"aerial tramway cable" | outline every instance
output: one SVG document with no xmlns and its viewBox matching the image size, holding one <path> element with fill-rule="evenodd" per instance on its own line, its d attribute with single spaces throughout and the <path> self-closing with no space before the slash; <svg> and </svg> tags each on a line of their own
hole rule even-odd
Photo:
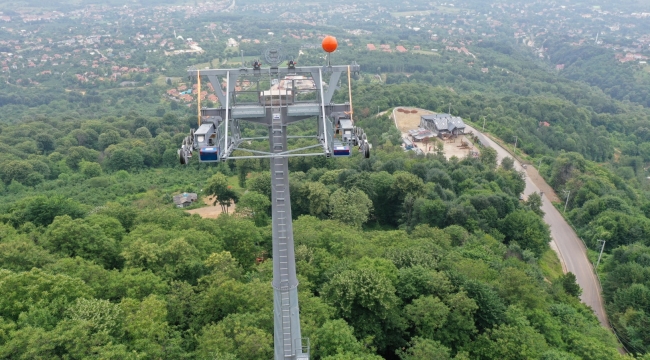
<svg viewBox="0 0 650 360">
<path fill-rule="evenodd" d="M 351 88 L 351 74 L 350 67 L 348 64 L 348 75 L 347 73 L 348 79 L 348 85 L 349 99 L 350 109 L 349 116 L 350 114 L 350 119 L 354 124 L 353 117 L 352 97 Z"/>
<path fill-rule="evenodd" d="M 197 98 L 197 110 L 198 114 L 197 115 L 197 119 L 198 127 L 202 126 L 201 125 L 201 88 L 200 71 L 201 70 L 197 69 L 197 91 L 198 89 Z"/>
</svg>

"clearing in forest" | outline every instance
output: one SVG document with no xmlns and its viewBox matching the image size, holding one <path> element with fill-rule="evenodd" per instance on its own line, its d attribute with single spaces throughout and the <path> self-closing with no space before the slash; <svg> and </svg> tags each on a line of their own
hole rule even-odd
<svg viewBox="0 0 650 360">
<path fill-rule="evenodd" d="M 193 214 L 197 214 L 203 218 L 211 218 L 213 219 L 218 217 L 222 212 L 222 208 L 218 203 L 216 206 L 212 205 L 214 200 L 213 196 L 204 198 L 204 203 L 209 206 L 191 210 L 187 210 L 188 213 Z M 234 203 L 228 208 L 228 213 L 232 214 L 235 210 L 236 206 Z"/>
<path fill-rule="evenodd" d="M 441 55 L 437 52 L 425 50 L 413 50 L 412 53 L 421 54 L 423 55 L 436 56 L 440 57 Z"/>
<path fill-rule="evenodd" d="M 434 114 L 434 112 L 426 110 L 412 108 L 400 107 L 394 109 L 393 114 L 396 127 L 405 135 L 407 134 L 409 130 L 418 129 L 420 122 L 420 115 Z"/>
<path fill-rule="evenodd" d="M 436 144 L 442 142 L 444 155 L 448 159 L 454 156 L 460 158 L 468 157 L 473 152 L 478 152 L 478 150 L 467 136 L 462 135 L 457 138 L 451 138 L 446 140 L 442 140 L 436 137 L 428 143 L 414 142 L 414 145 L 425 153 L 434 153 L 436 148 Z M 408 131 L 413 130 L 418 128 L 420 124 L 420 115 L 435 114 L 434 112 L 428 110 L 406 107 L 398 107 L 393 110 L 392 115 L 396 126 L 401 133 L 403 138 L 412 139 Z"/>
</svg>

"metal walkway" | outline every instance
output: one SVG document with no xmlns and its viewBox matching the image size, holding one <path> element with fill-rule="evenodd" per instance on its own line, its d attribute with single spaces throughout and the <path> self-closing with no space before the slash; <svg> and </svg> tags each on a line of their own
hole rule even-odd
<svg viewBox="0 0 650 360">
<path fill-rule="evenodd" d="M 273 232 L 274 241 L 273 254 L 274 278 L 273 282 L 274 292 L 274 310 L 277 323 L 281 323 L 281 327 L 275 329 L 275 359 L 308 359 L 308 353 L 302 353 L 302 343 L 298 311 L 297 282 L 295 263 L 289 185 L 288 157 L 272 157 L 271 163 L 272 206 Z M 276 154 L 287 150 L 287 143 L 286 126 L 283 122 L 281 109 L 273 109 L 272 119 L 269 134 L 271 152 Z"/>
</svg>

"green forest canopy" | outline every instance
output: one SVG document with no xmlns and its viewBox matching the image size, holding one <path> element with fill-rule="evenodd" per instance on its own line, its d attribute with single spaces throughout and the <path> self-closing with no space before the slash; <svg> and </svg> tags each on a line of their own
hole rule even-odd
<svg viewBox="0 0 650 360">
<path fill-rule="evenodd" d="M 647 184 L 650 134 L 647 79 L 614 62 L 612 52 L 549 43 L 551 61 L 566 63 L 566 71 L 558 75 L 509 42 L 498 39 L 470 47 L 482 63 L 470 67 L 466 58 L 441 50 L 440 55 L 371 53 L 341 49 L 337 60 L 344 63 L 361 58 L 362 74 L 354 82 L 355 116 L 377 149 L 370 159 L 291 159 L 292 197 L 304 335 L 312 340 L 314 358 L 345 359 L 401 358 L 516 359 L 618 358 L 615 339 L 578 300 L 580 291 L 571 275 L 551 276 L 540 261 L 548 252 L 548 230 L 533 205 L 517 201 L 524 185 L 519 174 L 484 159 L 446 160 L 440 156 L 415 157 L 398 147 L 401 136 L 387 116 L 372 117 L 376 107 L 414 106 L 459 115 L 471 122 L 486 118 L 486 129 L 507 142 L 518 136 L 520 150 L 540 163 L 542 174 L 557 191 L 571 190 L 567 216 L 591 250 L 600 239 L 608 241 L 600 270 L 609 318 L 628 350 L 641 355 L 649 350 L 650 276 L 650 200 Z M 266 162 L 229 162 L 212 167 L 194 163 L 185 169 L 177 167 L 176 148 L 195 121 L 195 110 L 161 99 L 165 86 L 152 84 L 153 75 L 137 79 L 137 89 L 98 88 L 52 77 L 40 87 L 25 88 L 9 82 L 0 82 L 0 286 L 5 297 L 0 300 L 0 357 L 12 359 L 55 358 L 268 358 L 272 349 L 271 260 L 256 262 L 271 253 L 268 208 L 270 184 Z M 207 221 L 173 208 L 170 196 L 182 191 L 199 192 L 221 173 L 239 196 L 238 214 Z M 189 63 L 210 62 L 212 54 L 195 58 L 145 59 L 179 77 Z M 320 63 L 315 52 L 307 51 L 300 64 Z M 259 128 L 244 126 L 245 134 L 264 135 Z M 380 71 L 386 80 L 378 84 L 371 75 Z M 301 124 L 292 130 L 305 133 L 310 127 Z M 269 24 L 250 24 L 251 32 Z M 137 53 L 132 61 L 145 62 Z"/>
</svg>

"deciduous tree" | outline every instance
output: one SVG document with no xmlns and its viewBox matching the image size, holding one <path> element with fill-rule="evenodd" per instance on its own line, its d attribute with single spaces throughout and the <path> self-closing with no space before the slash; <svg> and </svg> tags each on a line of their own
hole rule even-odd
<svg viewBox="0 0 650 360">
<path fill-rule="evenodd" d="M 359 228 L 367 221 L 372 209 L 372 203 L 366 194 L 361 190 L 354 188 L 346 191 L 344 188 L 339 188 L 330 196 L 330 211 L 332 219 L 338 220 L 349 225 Z"/>
<path fill-rule="evenodd" d="M 238 199 L 237 194 L 231 188 L 228 184 L 227 178 L 221 173 L 217 173 L 211 177 L 204 191 L 206 194 L 214 197 L 214 206 L 218 202 L 221 207 L 223 212 L 227 213 L 229 207 L 234 200 L 235 203 Z"/>
</svg>

